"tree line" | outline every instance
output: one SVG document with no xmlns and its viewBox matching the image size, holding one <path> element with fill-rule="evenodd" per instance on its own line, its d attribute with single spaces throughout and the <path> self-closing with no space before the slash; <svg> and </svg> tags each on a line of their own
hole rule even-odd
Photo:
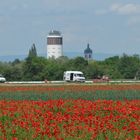
<svg viewBox="0 0 140 140">
<path fill-rule="evenodd" d="M 7 80 L 8 81 L 41 81 L 46 79 L 47 80 L 62 80 L 64 71 L 69 70 L 71 70 L 82 71 L 87 79 L 91 80 L 96 78 L 100 76 L 101 77 L 104 75 L 108 76 L 111 79 L 135 79 L 139 80 L 140 78 L 140 56 L 138 55 L 131 55 L 124 54 L 121 56 L 115 56 L 107 58 L 104 60 L 100 61 L 92 60 L 88 61 L 81 57 L 80 56 L 75 58 L 69 59 L 68 57 L 64 56 L 61 57 L 56 59 L 48 59 L 44 57 L 38 56 L 36 50 L 34 43 L 33 45 L 29 51 L 28 57 L 23 60 L 15 59 L 14 61 L 10 62 L 0 62 L 0 74 L 2 74 Z"/>
</svg>

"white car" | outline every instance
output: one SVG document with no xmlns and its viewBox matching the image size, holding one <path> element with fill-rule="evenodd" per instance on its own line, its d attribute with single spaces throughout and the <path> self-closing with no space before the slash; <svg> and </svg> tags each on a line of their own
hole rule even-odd
<svg viewBox="0 0 140 140">
<path fill-rule="evenodd" d="M 2 83 L 6 82 L 6 78 L 1 75 L 0 76 L 0 83 Z"/>
</svg>

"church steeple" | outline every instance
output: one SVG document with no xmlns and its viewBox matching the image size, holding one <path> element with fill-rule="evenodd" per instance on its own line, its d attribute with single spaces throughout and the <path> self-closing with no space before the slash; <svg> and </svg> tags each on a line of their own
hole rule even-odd
<svg viewBox="0 0 140 140">
<path fill-rule="evenodd" d="M 92 51 L 89 46 L 90 46 L 88 42 L 87 47 L 84 51 L 84 55 L 86 60 L 91 60 L 92 58 Z"/>
</svg>

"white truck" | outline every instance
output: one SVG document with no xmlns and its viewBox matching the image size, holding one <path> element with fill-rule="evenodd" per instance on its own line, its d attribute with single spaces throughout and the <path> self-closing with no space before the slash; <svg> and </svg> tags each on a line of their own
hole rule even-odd
<svg viewBox="0 0 140 140">
<path fill-rule="evenodd" d="M 0 74 L 0 83 L 2 83 L 6 82 L 6 78 L 4 77 Z"/>
<path fill-rule="evenodd" d="M 65 71 L 63 76 L 63 80 L 67 82 L 85 82 L 85 78 L 83 74 L 83 72 L 79 71 Z"/>
</svg>

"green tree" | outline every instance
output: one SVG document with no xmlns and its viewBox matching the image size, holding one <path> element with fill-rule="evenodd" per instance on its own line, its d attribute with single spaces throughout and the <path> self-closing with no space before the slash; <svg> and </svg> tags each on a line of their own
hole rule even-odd
<svg viewBox="0 0 140 140">
<path fill-rule="evenodd" d="M 104 74 L 108 76 L 109 76 L 110 79 L 118 79 L 122 78 L 122 76 L 118 68 L 118 63 L 119 65 L 120 60 L 119 56 L 112 56 L 114 57 L 110 57 L 104 60 L 103 63 Z"/>
<path fill-rule="evenodd" d="M 123 78 L 127 79 L 131 79 L 135 78 L 136 74 L 139 69 L 140 65 L 140 61 L 139 57 L 135 56 L 129 56 L 125 54 L 123 54 L 123 55 L 120 59 L 120 63 L 118 65 L 118 69 L 123 76 Z"/>
<path fill-rule="evenodd" d="M 20 64 L 21 62 L 17 57 L 12 63 L 13 66 L 17 64 Z"/>
<path fill-rule="evenodd" d="M 68 68 L 67 70 L 76 70 L 83 71 L 83 73 L 88 65 L 88 61 L 86 60 L 82 57 L 76 57 L 75 59 L 71 59 L 68 63 L 67 69 Z"/>
<path fill-rule="evenodd" d="M 28 81 L 33 80 L 44 80 L 45 76 L 44 73 L 43 73 L 46 66 L 46 59 L 42 57 L 27 57 L 24 63 L 23 68 L 23 72 L 24 76 L 23 79 L 26 80 L 30 80 Z"/>
<path fill-rule="evenodd" d="M 22 66 L 20 66 L 21 64 L 13 66 L 12 65 L 6 68 L 4 72 L 4 76 L 6 77 L 7 81 L 21 81 L 22 79 L 23 74 L 22 73 Z"/>
<path fill-rule="evenodd" d="M 98 62 L 99 61 L 89 61 L 89 63 L 87 67 L 86 68 L 85 75 L 87 79 L 93 79 L 99 77 L 97 76 L 102 76 L 103 74 L 103 70 L 101 66 Z"/>
<path fill-rule="evenodd" d="M 35 44 L 33 42 L 33 45 L 32 45 L 30 50 L 29 51 L 28 57 L 37 57 L 37 52 Z"/>
<path fill-rule="evenodd" d="M 46 76 L 46 79 L 49 80 L 62 80 L 63 79 L 63 75 L 64 71 L 68 70 L 67 69 L 66 66 L 67 68 L 67 62 L 70 60 L 67 59 L 65 60 L 61 58 L 62 59 L 59 58 L 57 59 L 51 59 L 47 60 L 47 62 L 46 67 L 44 72 Z"/>
</svg>

